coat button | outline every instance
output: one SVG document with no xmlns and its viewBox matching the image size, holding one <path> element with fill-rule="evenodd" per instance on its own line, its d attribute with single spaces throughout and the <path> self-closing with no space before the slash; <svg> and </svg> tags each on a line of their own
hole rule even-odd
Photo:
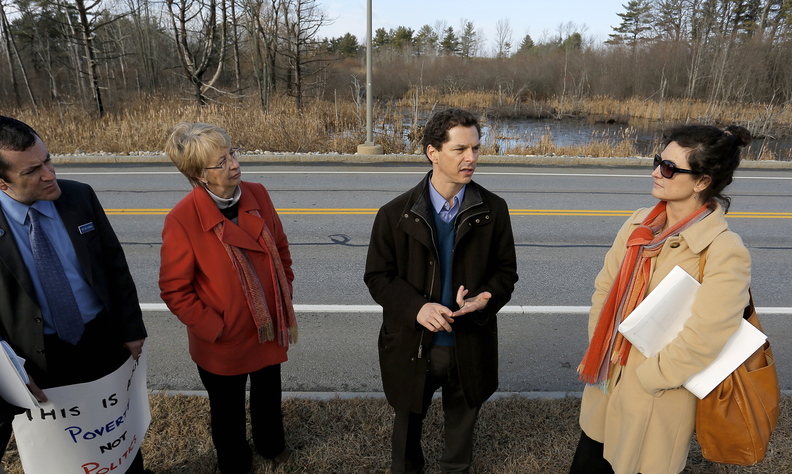
<svg viewBox="0 0 792 474">
<path fill-rule="evenodd" d="M 489 214 L 488 216 L 487 214 L 485 217 L 486 220 L 489 220 L 490 218 Z"/>
<path fill-rule="evenodd" d="M 429 264 L 430 266 L 433 265 L 434 262 L 433 261 L 429 261 Z"/>
<path fill-rule="evenodd" d="M 670 244 L 670 248 L 677 248 L 681 245 L 680 244 L 679 242 L 673 242 L 671 243 Z"/>
<path fill-rule="evenodd" d="M 407 218 L 410 216 L 408 214 L 404 214 L 404 217 Z"/>
<path fill-rule="evenodd" d="M 43 322 L 42 321 L 42 318 L 36 317 L 35 319 L 34 317 L 34 322 L 39 323 Z"/>
<path fill-rule="evenodd" d="M 475 221 L 477 224 L 481 222 L 480 219 L 476 219 Z"/>
<path fill-rule="evenodd" d="M 43 349 L 39 349 L 35 351 L 39 354 L 44 354 L 45 352 L 45 350 Z"/>
<path fill-rule="evenodd" d="M 415 218 L 415 222 L 417 223 L 421 221 L 420 220 L 419 218 Z"/>
</svg>

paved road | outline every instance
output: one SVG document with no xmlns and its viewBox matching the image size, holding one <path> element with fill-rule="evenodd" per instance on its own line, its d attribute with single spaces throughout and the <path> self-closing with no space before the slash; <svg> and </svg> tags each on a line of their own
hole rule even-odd
<svg viewBox="0 0 792 474">
<path fill-rule="evenodd" d="M 536 166 L 481 165 L 475 176 L 478 182 L 504 197 L 512 208 L 520 277 L 511 305 L 588 306 L 592 282 L 617 229 L 634 208 L 653 205 L 649 170 L 630 168 L 556 168 Z M 244 179 L 264 183 L 270 191 L 290 239 L 297 274 L 295 303 L 321 305 L 372 305 L 361 278 L 373 214 L 378 207 L 418 182 L 427 168 L 419 165 L 245 164 Z M 59 176 L 92 183 L 125 246 L 143 303 L 160 303 L 156 286 L 160 232 L 165 213 L 190 189 L 185 179 L 167 165 L 58 166 Z M 291 391 L 379 391 L 375 344 L 380 316 L 374 313 L 304 313 L 300 314 L 301 342 L 290 351 L 291 362 L 284 365 L 284 389 Z M 761 307 L 792 307 L 789 276 L 792 221 L 792 170 L 744 170 L 731 187 L 733 202 L 730 226 L 742 235 L 752 254 L 755 298 Z M 574 370 L 583 352 L 585 315 L 581 314 L 507 314 L 500 317 L 502 391 L 580 391 Z M 152 311 L 145 316 L 150 330 L 150 387 L 184 390 L 200 389 L 200 383 L 188 359 L 183 328 L 173 315 Z M 762 318 L 776 345 L 780 366 L 792 367 L 786 360 L 790 316 L 768 314 Z M 792 371 L 782 371 L 783 388 L 792 388 Z"/>
</svg>

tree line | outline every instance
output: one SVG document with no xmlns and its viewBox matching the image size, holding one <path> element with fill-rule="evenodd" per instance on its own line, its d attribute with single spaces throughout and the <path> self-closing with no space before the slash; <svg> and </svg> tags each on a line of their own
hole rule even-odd
<svg viewBox="0 0 792 474">
<path fill-rule="evenodd" d="M 149 94 L 192 99 L 198 105 L 214 101 L 255 101 L 265 112 L 274 96 L 288 96 L 299 111 L 305 100 L 361 100 L 365 79 L 365 44 L 349 33 L 336 38 L 321 37 L 322 28 L 332 21 L 316 0 L 0 0 L 0 32 L 1 36 L 0 101 L 24 108 L 77 103 L 101 116 L 108 108 L 119 111 L 127 100 Z M 497 22 L 493 49 L 486 50 L 486 39 L 473 21 L 463 20 L 455 27 L 442 20 L 418 27 L 377 28 L 373 40 L 375 97 L 381 100 L 402 99 L 430 88 L 449 93 L 472 91 L 497 91 L 504 105 L 515 107 L 554 96 L 572 101 L 604 96 L 619 100 L 638 97 L 653 100 L 680 99 L 706 101 L 714 108 L 749 102 L 767 104 L 768 113 L 792 100 L 792 0 L 628 0 L 619 14 L 621 20 L 605 43 L 594 42 L 583 25 L 563 24 L 541 39 L 514 37 L 508 19 Z"/>
<path fill-rule="evenodd" d="M 281 93 L 293 97 L 298 108 L 302 106 L 303 98 L 321 83 L 321 73 L 329 64 L 324 43 L 318 39 L 318 31 L 328 21 L 317 0 L 145 0 L 0 0 L 0 33 L 2 37 L 2 101 L 36 108 L 43 104 L 80 103 L 100 116 L 105 113 L 107 99 L 119 105 L 129 98 L 146 94 L 190 94 L 200 106 L 212 100 L 256 97 L 265 110 L 274 94 Z"/>
</svg>

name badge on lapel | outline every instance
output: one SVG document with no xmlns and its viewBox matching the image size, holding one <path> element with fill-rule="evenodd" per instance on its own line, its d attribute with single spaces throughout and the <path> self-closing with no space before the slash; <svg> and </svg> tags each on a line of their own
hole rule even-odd
<svg viewBox="0 0 792 474">
<path fill-rule="evenodd" d="M 93 222 L 89 222 L 78 227 L 80 234 L 84 234 L 95 230 L 95 227 Z"/>
</svg>

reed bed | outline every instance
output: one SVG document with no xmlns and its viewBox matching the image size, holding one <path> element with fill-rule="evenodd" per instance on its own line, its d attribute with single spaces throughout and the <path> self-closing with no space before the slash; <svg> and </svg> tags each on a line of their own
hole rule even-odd
<svg viewBox="0 0 792 474">
<path fill-rule="evenodd" d="M 279 468 L 258 456 L 254 457 L 254 474 L 287 473 L 330 474 L 385 473 L 389 464 L 392 410 L 383 399 L 360 398 L 331 400 L 287 399 L 283 404 L 287 443 L 294 451 L 291 463 Z M 580 433 L 577 422 L 580 399 L 574 398 L 549 400 L 514 397 L 489 401 L 482 407 L 475 435 L 474 470 L 480 474 L 554 474 L 567 472 Z M 206 397 L 151 395 L 152 423 L 142 445 L 146 466 L 158 474 L 215 474 L 216 460 L 208 427 L 208 402 Z M 690 474 L 763 474 L 792 472 L 792 399 L 783 397 L 781 407 L 781 415 L 766 459 L 755 466 L 746 468 L 713 464 L 703 459 L 697 443 L 693 443 L 684 472 Z M 424 450 L 427 461 L 427 473 L 439 473 L 438 461 L 442 448 L 443 421 L 439 400 L 435 400 L 424 425 Z M 4 460 L 8 474 L 23 474 L 13 442 Z"/>
<path fill-rule="evenodd" d="M 765 134 L 773 130 L 787 132 L 792 128 L 792 104 L 776 105 L 756 103 L 709 103 L 704 101 L 677 99 L 656 100 L 637 98 L 622 100 L 599 96 L 581 100 L 571 100 L 563 101 L 556 97 L 547 102 L 548 106 L 556 109 L 561 113 L 580 115 L 611 117 L 615 119 L 627 118 L 634 119 L 644 119 L 669 123 L 680 123 L 693 122 L 715 124 L 738 124 L 746 126 L 755 133 Z"/>
<path fill-rule="evenodd" d="M 199 108 L 192 103 L 152 96 L 138 98 L 121 111 L 109 113 L 99 119 L 75 106 L 60 106 L 47 109 L 36 115 L 29 109 L 3 111 L 30 124 L 39 131 L 51 152 L 64 154 L 89 152 L 94 153 L 101 152 L 126 155 L 141 152 L 154 152 L 163 150 L 165 141 L 172 127 L 182 121 L 213 123 L 228 131 L 237 145 L 249 150 L 302 153 L 354 153 L 358 145 L 365 141 L 365 112 L 351 102 L 306 101 L 303 112 L 298 112 L 290 100 L 283 98 L 273 100 L 266 114 L 255 103 L 215 103 Z M 380 131 L 377 137 L 387 153 L 404 153 L 406 147 L 403 137 L 394 134 L 403 133 L 403 129 L 387 127 L 381 122 L 376 124 Z"/>
<path fill-rule="evenodd" d="M 395 102 L 395 105 L 399 107 L 413 107 L 417 104 L 420 108 L 430 109 L 440 104 L 446 107 L 454 107 L 481 110 L 498 105 L 499 99 L 499 94 L 494 91 L 445 91 L 436 87 L 414 87 L 400 99 Z"/>
<path fill-rule="evenodd" d="M 308 100 L 302 112 L 295 109 L 293 100 L 282 97 L 273 99 L 267 111 L 263 111 L 255 101 L 215 103 L 199 108 L 189 101 L 153 96 L 142 96 L 122 109 L 97 118 L 76 105 L 58 105 L 42 110 L 37 116 L 29 109 L 8 110 L 3 112 L 33 125 L 41 134 L 51 152 L 62 154 L 103 153 L 124 155 L 161 151 L 171 128 L 180 121 L 198 121 L 216 124 L 229 132 L 237 145 L 250 152 L 353 154 L 365 139 L 365 111 L 361 103 L 350 100 Z M 527 100 L 518 93 L 504 102 L 504 94 L 490 91 L 467 91 L 445 92 L 437 88 L 413 88 L 401 100 L 377 104 L 374 111 L 374 140 L 383 146 L 385 153 L 420 153 L 419 145 L 422 122 L 434 111 L 450 106 L 471 109 L 481 114 L 483 122 L 495 123 L 500 120 L 546 117 L 588 117 L 592 120 L 622 123 L 640 122 L 645 126 L 662 127 L 687 121 L 720 124 L 735 123 L 745 125 L 757 136 L 783 135 L 792 130 L 792 105 L 776 106 L 760 104 L 708 104 L 701 101 L 632 99 L 621 101 L 602 96 L 579 100 L 556 97 L 544 100 Z M 485 138 L 483 154 L 603 156 L 623 157 L 637 155 L 635 137 L 631 129 L 608 136 L 593 134 L 588 143 L 572 146 L 557 144 L 549 134 Z M 746 158 L 790 160 L 792 156 L 779 156 L 763 147 Z"/>
</svg>

